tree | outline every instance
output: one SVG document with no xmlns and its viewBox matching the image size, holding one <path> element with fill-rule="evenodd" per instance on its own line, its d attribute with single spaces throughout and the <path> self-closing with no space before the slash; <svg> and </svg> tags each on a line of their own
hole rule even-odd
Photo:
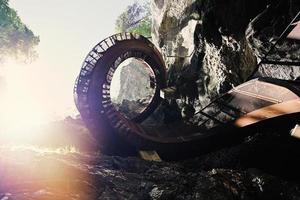
<svg viewBox="0 0 300 200">
<path fill-rule="evenodd" d="M 23 23 L 15 10 L 9 7 L 8 0 L 0 0 L 0 62 L 4 60 L 4 59 L 8 57 L 13 57 L 25 61 L 31 60 L 36 57 L 37 54 L 34 48 L 40 42 L 39 37 L 35 36 L 31 30 Z"/>
<path fill-rule="evenodd" d="M 136 0 L 133 4 L 128 6 L 124 12 L 120 14 L 116 21 L 116 31 L 119 32 L 131 32 L 136 33 L 142 35 L 146 37 L 150 37 L 151 35 L 151 31 L 152 21 L 150 7 L 150 3 L 149 1 L 137 2 Z"/>
</svg>

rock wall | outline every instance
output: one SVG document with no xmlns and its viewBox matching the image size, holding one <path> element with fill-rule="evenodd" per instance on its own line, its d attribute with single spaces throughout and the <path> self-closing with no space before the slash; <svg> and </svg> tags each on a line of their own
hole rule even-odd
<svg viewBox="0 0 300 200">
<path fill-rule="evenodd" d="M 265 49 L 261 49 L 256 45 L 262 38 L 266 38 L 270 39 L 278 34 L 296 12 L 300 10 L 298 8 L 299 1 L 293 0 L 279 0 L 275 1 L 265 0 L 255 0 L 251 1 L 245 0 L 181 0 L 153 0 L 151 6 L 153 17 L 152 37 L 155 44 L 162 52 L 169 69 L 169 85 L 176 85 L 179 76 L 197 76 L 197 83 L 200 103 L 204 104 L 210 99 L 245 81 L 249 75 L 253 72 L 257 65 L 259 56 Z M 279 24 L 274 20 L 269 22 L 265 20 L 258 26 L 253 29 L 249 28 L 249 23 L 265 10 L 269 4 L 274 5 L 281 5 L 274 9 L 282 9 L 276 16 L 280 17 L 285 19 Z M 270 36 L 264 32 L 260 32 L 255 36 L 249 32 L 256 33 L 262 29 L 274 30 Z M 270 17 L 271 13 L 267 15 Z"/>
<path fill-rule="evenodd" d="M 150 68 L 147 64 L 137 59 L 128 59 L 121 63 L 121 64 L 114 75 L 112 82 L 111 89 L 111 93 L 112 101 L 117 109 L 129 118 L 133 118 L 137 116 L 141 112 L 145 109 L 153 97 L 155 92 L 155 84 L 151 81 L 153 74 Z"/>
<path fill-rule="evenodd" d="M 121 104 L 124 100 L 127 101 L 149 101 L 153 96 L 154 92 L 154 88 L 150 88 L 150 81 L 151 69 L 149 68 L 142 62 L 136 59 L 127 59 L 120 67 L 114 76 L 113 81 L 114 87 L 113 94 L 113 102 Z"/>
<path fill-rule="evenodd" d="M 296 15 L 300 10 L 300 1 L 289 0 L 291 1 L 275 1 L 275 3 L 271 4 L 262 12 L 250 22 L 248 27 L 246 31 L 247 38 L 250 45 L 258 60 L 265 59 L 265 55 L 269 55 L 266 58 L 267 60 L 280 61 L 300 61 L 300 45 L 299 41 L 293 40 L 281 40 L 272 51 L 272 46 L 279 38 L 279 37 L 284 31 L 286 27 Z M 284 79 L 294 80 L 300 76 L 300 71 L 299 67 L 290 65 L 291 66 L 262 64 L 255 76 L 264 76 L 277 78 Z M 286 35 L 285 33 L 284 39 Z"/>
</svg>

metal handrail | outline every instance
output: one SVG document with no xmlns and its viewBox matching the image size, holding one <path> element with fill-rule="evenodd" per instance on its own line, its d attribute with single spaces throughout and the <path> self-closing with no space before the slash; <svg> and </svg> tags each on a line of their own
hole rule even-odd
<svg viewBox="0 0 300 200">
<path fill-rule="evenodd" d="M 250 80 L 258 70 L 261 65 L 264 64 L 265 61 L 267 61 L 267 57 L 274 49 L 279 42 L 285 37 L 286 37 L 289 32 L 287 31 L 289 31 L 291 26 L 295 23 L 298 18 L 299 16 L 300 18 L 300 10 L 297 14 L 292 20 L 289 24 L 281 34 L 274 44 L 271 47 L 261 60 L 257 65 L 255 69 L 246 80 Z"/>
</svg>

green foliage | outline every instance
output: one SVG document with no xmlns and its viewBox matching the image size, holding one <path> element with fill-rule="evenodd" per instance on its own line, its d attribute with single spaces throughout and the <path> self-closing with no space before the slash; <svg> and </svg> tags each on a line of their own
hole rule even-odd
<svg viewBox="0 0 300 200">
<path fill-rule="evenodd" d="M 147 37 L 151 37 L 151 28 L 152 24 L 151 21 L 147 20 L 143 20 L 145 21 L 142 21 L 138 24 L 139 25 L 128 29 L 129 32 L 136 33 Z"/>
<path fill-rule="evenodd" d="M 8 57 L 12 57 L 26 61 L 31 60 L 36 57 L 37 54 L 34 48 L 40 42 L 39 37 L 35 36 L 31 30 L 23 23 L 15 10 L 9 7 L 8 0 L 0 0 L 0 61 L 2 61 Z"/>
<path fill-rule="evenodd" d="M 151 31 L 152 21 L 150 9 L 150 2 L 148 1 L 139 2 L 135 1 L 132 5 L 129 5 L 123 13 L 119 15 L 118 19 L 116 20 L 116 24 L 115 24 L 117 33 L 118 32 L 131 32 L 136 33 L 142 35 L 146 37 L 150 37 L 151 35 Z"/>
</svg>

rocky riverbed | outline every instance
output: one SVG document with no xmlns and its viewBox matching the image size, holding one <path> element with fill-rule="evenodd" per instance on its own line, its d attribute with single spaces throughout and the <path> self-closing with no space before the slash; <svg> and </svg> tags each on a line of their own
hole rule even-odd
<svg viewBox="0 0 300 200">
<path fill-rule="evenodd" d="M 299 175 L 296 170 L 300 167 L 297 163 L 299 143 L 291 138 L 286 134 L 271 133 L 257 134 L 253 137 L 247 139 L 242 144 L 188 160 L 172 162 L 161 162 L 145 161 L 137 157 L 122 158 L 102 155 L 96 148 L 92 150 L 84 147 L 91 141 L 87 141 L 79 143 L 74 142 L 90 137 L 86 132 L 80 132 L 79 125 L 74 129 L 74 121 L 65 121 L 60 124 L 65 132 L 65 139 L 72 135 L 73 139 L 69 144 L 63 143 L 59 145 L 53 141 L 55 148 L 45 147 L 43 143 L 29 143 L 23 146 L 19 144 L 3 145 L 0 149 L 0 200 L 17 199 L 153 199 L 264 199 L 300 199 L 300 192 Z M 45 137 L 50 137 L 50 131 Z M 53 130 L 58 131 L 57 127 Z"/>
</svg>

